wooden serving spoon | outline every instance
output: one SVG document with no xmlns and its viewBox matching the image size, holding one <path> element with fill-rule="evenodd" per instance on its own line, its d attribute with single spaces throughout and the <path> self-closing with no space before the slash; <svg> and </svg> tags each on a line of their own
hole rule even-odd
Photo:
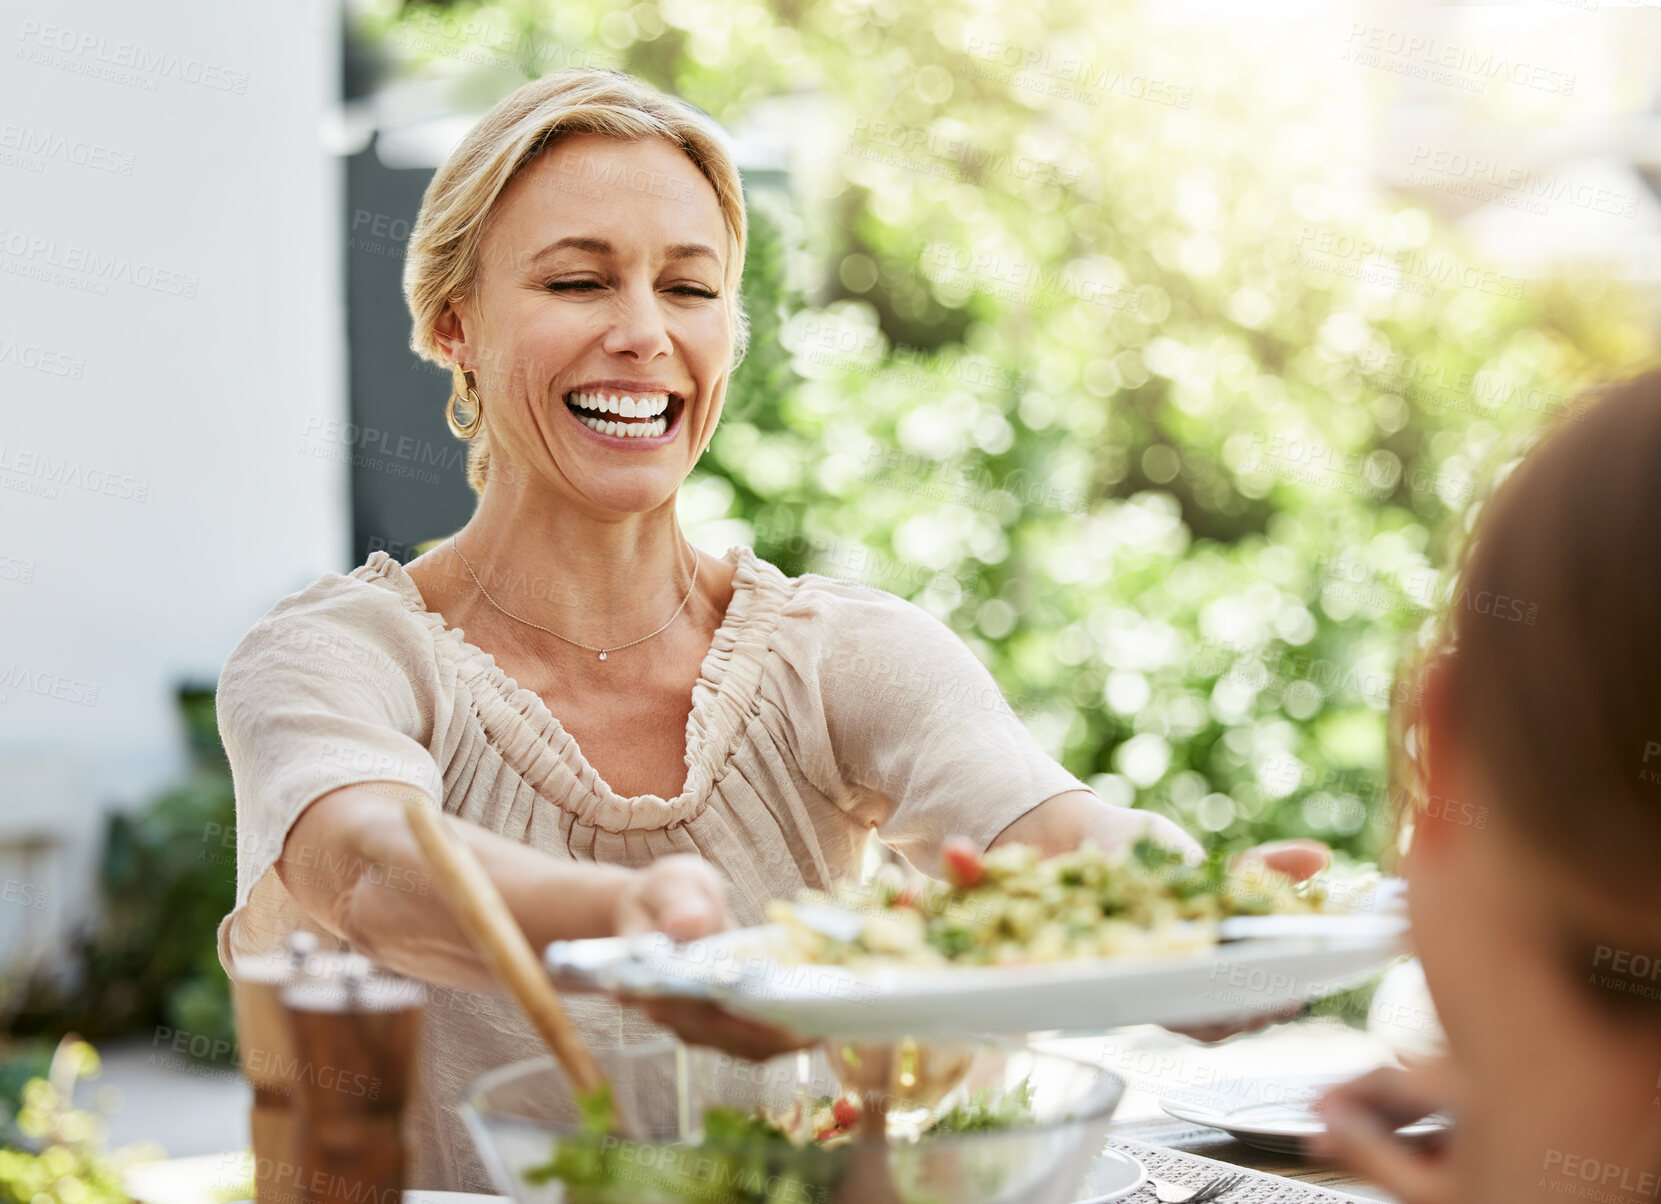
<svg viewBox="0 0 1661 1204">
<path fill-rule="evenodd" d="M 596 1097 L 609 1086 L 594 1056 L 570 1020 L 557 993 L 516 919 L 472 851 L 448 827 L 447 818 L 413 797 L 404 803 L 407 823 L 440 884 L 440 892 L 475 947 L 500 982 L 510 991 L 566 1072 L 577 1096 Z M 612 1119 L 615 1130 L 625 1132 L 624 1116 L 613 1099 Z"/>
</svg>

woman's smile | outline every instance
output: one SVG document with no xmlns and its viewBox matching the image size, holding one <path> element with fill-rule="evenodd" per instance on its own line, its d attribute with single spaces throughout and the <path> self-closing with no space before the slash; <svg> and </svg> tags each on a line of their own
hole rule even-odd
<svg viewBox="0 0 1661 1204">
<path fill-rule="evenodd" d="M 659 448 L 674 441 L 686 406 L 683 394 L 655 384 L 602 381 L 584 385 L 564 394 L 565 408 L 578 424 L 594 437 L 613 447 L 635 449 Z"/>
</svg>

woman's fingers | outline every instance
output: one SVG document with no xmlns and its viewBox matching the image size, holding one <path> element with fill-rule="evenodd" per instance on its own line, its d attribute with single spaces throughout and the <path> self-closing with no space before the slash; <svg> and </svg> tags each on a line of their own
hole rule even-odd
<svg viewBox="0 0 1661 1204">
<path fill-rule="evenodd" d="M 1247 850 L 1234 860 L 1234 868 L 1237 872 L 1253 861 L 1287 875 L 1295 881 L 1303 881 L 1326 869 L 1331 862 L 1331 852 L 1328 846 L 1319 841 L 1299 838 L 1266 843 Z"/>
<path fill-rule="evenodd" d="M 1327 1097 L 1324 1109 L 1327 1131 L 1309 1142 L 1312 1155 L 1337 1161 L 1405 1204 L 1452 1204 L 1460 1198 L 1448 1159 L 1442 1154 L 1414 1148 L 1394 1135 L 1394 1127 L 1349 1098 Z"/>
<path fill-rule="evenodd" d="M 1427 1073 L 1403 1070 L 1395 1067 L 1384 1067 L 1332 1088 L 1314 1107 L 1323 1114 L 1330 1105 L 1363 1110 L 1393 1127 L 1410 1124 L 1449 1106 L 1446 1085 Z"/>
<path fill-rule="evenodd" d="M 678 940 L 691 940 L 725 930 L 730 921 L 725 902 L 725 884 L 712 866 L 695 855 L 682 854 L 660 859 L 640 871 L 620 898 L 615 922 L 618 934 L 658 930 Z"/>
<path fill-rule="evenodd" d="M 1394 1135 L 1397 1128 L 1452 1106 L 1452 1081 L 1441 1062 L 1412 1070 L 1384 1067 L 1331 1089 L 1314 1106 L 1326 1121 L 1326 1131 L 1310 1139 L 1310 1154 L 1339 1162 L 1398 1197 L 1405 1204 L 1449 1204 L 1459 1197 L 1450 1160 L 1443 1148 L 1416 1148 Z"/>
<path fill-rule="evenodd" d="M 1174 1027 L 1168 1030 L 1206 1044 L 1213 1044 L 1241 1034 L 1257 1032 L 1271 1025 L 1291 1020 L 1298 1016 L 1303 1010 L 1303 1004 L 1296 1004 L 1275 1012 L 1238 1020 L 1184 1027 Z"/>
<path fill-rule="evenodd" d="M 692 940 L 723 931 L 730 925 L 724 881 L 716 870 L 698 856 L 687 854 L 663 858 L 640 870 L 619 897 L 615 928 L 620 934 L 659 931 L 677 940 Z M 770 1025 L 733 1014 L 705 1001 L 654 998 L 648 999 L 617 995 L 618 1000 L 639 1008 L 651 1019 L 672 1029 L 685 1043 L 712 1046 L 740 1057 L 757 1061 L 813 1044 L 811 1039 Z"/>
<path fill-rule="evenodd" d="M 814 1039 L 780 1028 L 730 1013 L 711 1003 L 695 1001 L 619 997 L 621 1001 L 639 1007 L 650 1019 L 671 1029 L 687 1044 L 712 1046 L 747 1060 L 760 1061 L 814 1044 Z"/>
</svg>

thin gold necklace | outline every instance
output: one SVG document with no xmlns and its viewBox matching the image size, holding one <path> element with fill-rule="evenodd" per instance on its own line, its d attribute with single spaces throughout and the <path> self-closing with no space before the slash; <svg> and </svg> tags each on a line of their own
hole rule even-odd
<svg viewBox="0 0 1661 1204">
<path fill-rule="evenodd" d="M 493 607 L 506 616 L 528 626 L 544 632 L 564 642 L 585 650 L 598 653 L 598 660 L 607 661 L 609 652 L 622 650 L 646 641 L 667 629 L 680 615 L 689 601 L 695 587 L 699 562 L 698 554 L 693 550 L 694 562 L 688 589 L 675 611 L 665 623 L 650 633 L 627 643 L 606 648 L 593 647 L 571 639 L 546 627 L 523 618 L 503 608 L 487 591 L 453 535 L 451 543 L 467 568 L 481 594 Z"/>
</svg>

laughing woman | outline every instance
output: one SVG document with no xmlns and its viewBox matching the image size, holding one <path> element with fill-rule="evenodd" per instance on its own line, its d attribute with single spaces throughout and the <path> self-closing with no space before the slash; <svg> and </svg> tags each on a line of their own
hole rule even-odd
<svg viewBox="0 0 1661 1204">
<path fill-rule="evenodd" d="M 406 566 L 378 551 L 348 575 L 331 574 L 276 604 L 234 650 L 219 684 L 220 719 L 235 779 L 240 844 L 237 906 L 219 928 L 221 961 L 266 951 L 301 927 L 443 989 L 426 1022 L 410 1187 L 491 1191 L 452 1106 L 480 1071 L 533 1054 L 538 1038 L 491 982 L 440 899 L 421 888 L 426 870 L 400 812 L 411 794 L 452 816 L 535 944 L 652 926 L 686 937 L 760 919 L 764 902 L 854 874 L 871 830 L 920 868 L 933 869 L 946 836 L 1070 849 L 1087 837 L 1117 849 L 1145 831 L 1190 848 L 1191 837 L 1152 814 L 1110 807 L 1036 746 L 969 649 L 926 611 L 887 593 L 815 575 L 790 579 L 743 547 L 716 558 L 695 551 L 676 524 L 676 493 L 709 444 L 747 334 L 739 297 L 747 225 L 739 177 L 715 127 L 695 110 L 618 73 L 572 70 L 524 86 L 482 119 L 431 181 L 408 250 L 405 279 L 417 353 L 454 371 L 450 425 L 470 446 L 468 475 L 480 501 L 460 532 Z M 662 1031 L 609 999 L 572 999 L 573 1018 L 596 1045 L 639 1040 Z M 767 1036 L 735 1020 L 694 1009 L 671 1019 L 681 1030 L 743 1051 Z M 1319 853 L 1281 850 L 1281 867 L 1308 872 Z"/>
</svg>

